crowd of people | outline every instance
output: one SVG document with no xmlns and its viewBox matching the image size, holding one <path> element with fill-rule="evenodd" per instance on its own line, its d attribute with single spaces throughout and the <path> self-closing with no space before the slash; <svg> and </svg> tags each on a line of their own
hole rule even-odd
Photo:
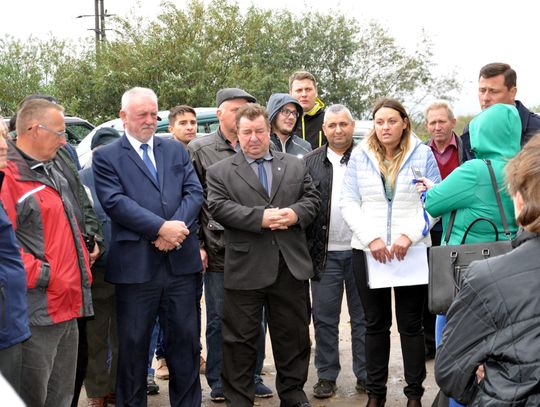
<svg viewBox="0 0 540 407">
<path fill-rule="evenodd" d="M 425 110 L 425 126 L 431 138 L 424 142 L 414 134 L 410 117 L 401 101 L 386 97 L 376 102 L 372 109 L 373 129 L 357 144 L 353 138 L 355 122 L 349 109 L 341 104 L 325 105 L 319 97 L 316 77 L 304 70 L 291 74 L 288 93 L 272 93 L 265 108 L 243 88 L 222 88 L 215 94 L 219 127 L 212 134 L 196 137 L 196 110 L 184 104 L 170 109 L 170 138 L 157 137 L 158 97 L 152 89 L 137 87 L 126 90 L 120 102 L 124 133 L 101 127 L 91 140 L 92 161 L 82 170 L 65 137 L 64 110 L 52 96 L 32 95 L 22 102 L 13 121 L 14 138 L 0 120 L 0 392 L 14 406 L 76 407 L 84 383 L 89 407 L 147 405 L 147 397 L 160 391 L 153 377 L 167 379 L 171 406 L 196 407 L 202 404 L 200 372 L 205 374 L 212 401 L 234 407 L 253 407 L 256 398 L 273 397 L 274 391 L 261 379 L 268 330 L 276 371 L 275 390 L 283 407 L 311 407 L 306 387 L 311 353 L 309 326 L 313 319 L 316 379 L 311 395 L 320 400 L 334 396 L 341 368 L 339 346 L 341 304 L 346 295 L 351 331 L 351 365 L 358 393 L 367 393 L 367 407 L 386 405 L 392 311 L 394 307 L 403 356 L 406 407 L 422 407 L 427 359 L 435 357 L 435 376 L 441 389 L 434 406 L 536 406 L 540 401 L 540 303 L 535 294 L 540 288 L 540 268 L 535 261 L 540 229 L 540 118 L 516 99 L 516 72 L 507 64 L 491 63 L 479 70 L 480 112 L 459 137 L 454 131 L 456 120 L 446 101 L 432 102 Z M 446 315 L 432 315 L 427 308 L 427 251 L 431 245 L 459 244 L 468 226 L 478 218 L 488 218 L 496 228 L 477 222 L 468 234 L 468 242 L 496 241 L 506 230 L 515 248 L 509 254 L 473 264 L 463 275 L 461 288 Z M 504 227 L 486 162 L 492 166 L 508 227 Z M 203 293 L 206 312 L 205 338 L 201 338 L 201 304 Z M 440 241 L 450 227 L 450 239 Z M 204 339 L 207 355 L 200 355 Z M 391 273 L 400 268 L 405 277 Z"/>
</svg>

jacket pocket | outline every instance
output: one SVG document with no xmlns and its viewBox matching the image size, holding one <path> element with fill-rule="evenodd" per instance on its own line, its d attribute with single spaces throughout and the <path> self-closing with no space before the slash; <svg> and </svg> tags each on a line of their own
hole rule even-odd
<svg viewBox="0 0 540 407">
<path fill-rule="evenodd" d="M 212 231 L 224 231 L 224 227 L 221 224 L 214 220 L 210 220 L 207 225 L 208 229 Z"/>
<path fill-rule="evenodd" d="M 250 243 L 232 243 L 228 246 L 233 250 L 237 252 L 246 253 L 248 253 L 250 250 Z"/>
<path fill-rule="evenodd" d="M 41 288 L 45 289 L 49 286 L 51 275 L 50 265 L 48 263 L 44 262 L 43 262 L 41 266 L 40 274 L 38 278 L 34 287 L 35 288 Z"/>
</svg>

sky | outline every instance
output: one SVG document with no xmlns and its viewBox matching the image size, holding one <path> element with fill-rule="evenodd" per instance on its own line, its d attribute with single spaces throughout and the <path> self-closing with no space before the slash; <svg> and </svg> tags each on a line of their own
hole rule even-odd
<svg viewBox="0 0 540 407">
<path fill-rule="evenodd" d="M 518 77 L 517 98 L 530 107 L 540 105 L 540 85 L 537 52 L 540 42 L 538 31 L 540 11 L 540 1 L 509 0 L 456 0 L 449 2 L 442 2 L 423 0 L 385 0 L 380 2 L 360 0 L 313 0 L 307 1 L 275 0 L 237 0 L 243 10 L 251 4 L 261 7 L 276 9 L 285 8 L 299 15 L 307 9 L 323 12 L 339 11 L 357 19 L 362 24 L 374 20 L 380 23 L 396 40 L 399 45 L 409 50 L 414 50 L 424 31 L 433 43 L 434 63 L 433 70 L 437 73 L 447 73 L 456 72 L 456 77 L 462 85 L 462 89 L 453 105 L 456 115 L 473 114 L 479 112 L 477 93 L 477 81 L 479 69 L 489 62 L 507 62 L 516 70 Z M 78 15 L 94 15 L 94 0 L 7 0 L 3 6 L 2 21 L 0 25 L 0 38 L 7 34 L 24 40 L 30 35 L 40 38 L 45 38 L 52 33 L 55 37 L 79 40 L 93 38 L 94 17 L 75 18 Z M 105 8 L 108 13 L 124 17 L 134 10 L 134 6 L 139 3 L 138 13 L 153 19 L 159 12 L 161 0 L 105 0 Z M 186 4 L 186 0 L 172 0 L 180 9 Z"/>
</svg>

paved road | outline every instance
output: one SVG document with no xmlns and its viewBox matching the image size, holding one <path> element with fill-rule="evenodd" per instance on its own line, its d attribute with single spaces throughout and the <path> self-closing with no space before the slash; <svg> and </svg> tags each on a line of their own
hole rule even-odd
<svg viewBox="0 0 540 407">
<path fill-rule="evenodd" d="M 340 352 L 342 371 L 337 381 L 338 391 L 334 397 L 327 399 L 315 399 L 312 395 L 312 387 L 317 381 L 316 371 L 314 365 L 314 347 L 312 353 L 308 382 L 304 388 L 313 407 L 333 407 L 364 406 L 368 397 L 364 394 L 358 394 L 355 389 L 356 379 L 352 373 L 350 343 L 350 327 L 345 300 L 343 301 L 340 329 Z M 407 400 L 402 390 L 404 386 L 403 372 L 400 343 L 394 320 L 392 333 L 390 369 L 388 384 L 387 407 L 404 407 Z M 265 365 L 263 371 L 265 384 L 275 391 L 275 372 L 270 341 L 267 336 Z M 438 390 L 434 380 L 433 371 L 433 361 L 428 361 L 427 366 L 427 377 L 424 383 L 426 390 L 423 400 L 423 405 L 430 406 Z M 169 406 L 167 381 L 156 380 L 160 388 L 160 394 L 148 397 L 148 407 L 165 407 Z M 203 375 L 201 379 L 203 390 L 203 407 L 225 407 L 225 403 L 215 403 L 210 400 L 210 390 Z M 266 399 L 256 399 L 255 405 L 263 407 L 279 407 L 279 399 L 276 394 L 274 397 Z M 85 395 L 81 394 L 78 407 L 86 407 L 87 403 Z M 313 339 L 313 330 L 311 326 L 311 333 Z M 205 312 L 203 302 L 203 317 Z"/>
</svg>

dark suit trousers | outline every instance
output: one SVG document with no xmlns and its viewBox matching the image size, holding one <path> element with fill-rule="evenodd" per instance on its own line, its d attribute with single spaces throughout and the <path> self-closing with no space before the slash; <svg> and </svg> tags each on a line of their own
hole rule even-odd
<svg viewBox="0 0 540 407">
<path fill-rule="evenodd" d="M 171 406 L 180 407 L 199 407 L 201 403 L 201 388 L 199 376 L 200 334 L 199 302 L 202 288 L 201 273 L 172 276 L 167 265 L 163 264 L 156 272 L 155 276 L 148 282 L 139 284 L 116 284 L 116 291 L 119 352 L 116 391 L 116 406 L 147 406 L 147 374 L 148 352 L 153 325 L 158 315 L 164 333 L 167 352 L 167 364 L 170 372 L 169 391 Z"/>
<path fill-rule="evenodd" d="M 253 407 L 255 388 L 253 378 L 256 364 L 258 343 L 263 307 L 266 307 L 266 314 L 277 373 L 276 380 L 276 388 L 280 398 L 282 407 L 288 407 L 307 400 L 303 387 L 307 379 L 310 354 L 309 335 L 309 320 L 306 310 L 309 302 L 307 281 L 300 281 L 294 278 L 281 259 L 279 273 L 276 281 L 270 286 L 255 290 L 237 290 L 225 289 L 222 326 L 223 352 L 222 386 L 229 406 L 240 407 Z"/>
</svg>

